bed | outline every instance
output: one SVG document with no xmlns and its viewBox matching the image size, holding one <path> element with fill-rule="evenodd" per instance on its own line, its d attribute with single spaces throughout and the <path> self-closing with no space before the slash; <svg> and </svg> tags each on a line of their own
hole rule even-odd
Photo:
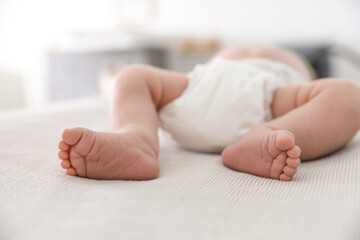
<svg viewBox="0 0 360 240">
<path fill-rule="evenodd" d="M 108 131 L 107 102 L 98 96 L 84 99 L 54 104 L 42 109 L 6 112 L 0 115 L 0 240 L 34 239 L 38 240 L 47 239 L 238 239 L 328 239 L 360 239 L 360 133 L 345 147 L 331 155 L 318 160 L 302 163 L 297 174 L 292 182 L 283 182 L 254 176 L 233 171 L 223 166 L 219 155 L 187 151 L 179 148 L 167 133 L 159 129 L 161 149 L 159 161 L 161 168 L 160 178 L 149 181 L 103 181 L 67 176 L 60 166 L 60 162 L 57 158 L 57 144 L 62 129 L 67 127 L 82 126 L 101 131 Z"/>
</svg>

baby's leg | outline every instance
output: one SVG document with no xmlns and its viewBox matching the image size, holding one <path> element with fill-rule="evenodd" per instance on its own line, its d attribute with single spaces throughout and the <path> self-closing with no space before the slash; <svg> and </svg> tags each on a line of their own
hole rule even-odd
<svg viewBox="0 0 360 240">
<path fill-rule="evenodd" d="M 62 135 L 62 139 L 59 144 L 59 156 L 62 161 L 61 166 L 67 170 L 67 174 L 96 179 L 122 179 L 143 180 L 156 178 L 159 174 L 158 157 L 159 148 L 157 132 L 158 128 L 158 117 L 157 112 L 160 108 L 181 95 L 188 83 L 188 78 L 184 75 L 151 67 L 138 65 L 125 68 L 117 78 L 114 87 L 113 95 L 111 99 L 111 105 L 110 116 L 112 132 L 96 132 L 83 128 L 79 128 L 65 129 Z"/>
<path fill-rule="evenodd" d="M 272 106 L 273 120 L 254 128 L 244 137 L 224 150 L 222 156 L 225 165 L 236 170 L 250 173 L 266 177 L 288 180 L 295 174 L 297 166 L 300 162 L 297 158 L 301 155 L 302 160 L 314 159 L 330 153 L 338 149 L 350 141 L 360 128 L 360 87 L 354 83 L 345 80 L 333 79 L 328 79 L 310 83 L 305 85 L 281 87 L 275 91 Z"/>
</svg>

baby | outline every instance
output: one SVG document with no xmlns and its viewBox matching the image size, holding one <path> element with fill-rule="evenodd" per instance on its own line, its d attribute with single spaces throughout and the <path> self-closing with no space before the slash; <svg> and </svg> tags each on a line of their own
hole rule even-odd
<svg viewBox="0 0 360 240">
<path fill-rule="evenodd" d="M 159 142 L 157 133 L 159 124 L 166 130 L 183 146 L 190 149 L 211 152 L 221 152 L 222 163 L 231 169 L 263 177 L 288 181 L 292 179 L 300 163 L 300 155 L 302 161 L 318 158 L 331 153 L 343 146 L 351 140 L 360 128 L 360 87 L 352 81 L 331 78 L 312 81 L 313 73 L 305 60 L 291 51 L 274 47 L 258 47 L 253 46 L 230 49 L 220 52 L 207 64 L 199 65 L 188 75 L 142 65 L 134 65 L 124 68 L 116 78 L 110 103 L 111 132 L 97 132 L 84 128 L 65 129 L 62 134 L 62 139 L 59 143 L 61 166 L 71 175 L 95 179 L 149 180 L 159 176 Z"/>
</svg>

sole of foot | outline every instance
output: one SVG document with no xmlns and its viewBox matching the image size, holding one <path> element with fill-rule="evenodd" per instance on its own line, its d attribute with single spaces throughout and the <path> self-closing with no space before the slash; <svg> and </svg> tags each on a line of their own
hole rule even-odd
<svg viewBox="0 0 360 240">
<path fill-rule="evenodd" d="M 222 160 L 225 166 L 238 171 L 252 174 L 263 177 L 288 181 L 296 174 L 300 161 L 301 149 L 295 143 L 295 137 L 291 132 L 284 130 L 274 130 L 261 126 L 251 130 L 242 138 L 222 151 Z"/>
<path fill-rule="evenodd" d="M 61 160 L 61 166 L 65 169 L 68 175 L 76 176 L 95 179 L 118 180 L 148 180 L 156 178 L 159 173 L 159 168 L 157 160 L 158 154 L 144 139 L 141 134 L 136 131 L 126 131 L 118 133 L 97 132 L 84 128 L 72 128 L 70 129 L 65 129 L 62 134 L 62 138 L 58 145 L 59 151 L 58 156 Z"/>
</svg>

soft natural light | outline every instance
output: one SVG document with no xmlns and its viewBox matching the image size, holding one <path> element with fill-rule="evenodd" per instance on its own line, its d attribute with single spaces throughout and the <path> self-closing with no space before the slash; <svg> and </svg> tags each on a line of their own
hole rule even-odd
<svg viewBox="0 0 360 240">
<path fill-rule="evenodd" d="M 92 47 L 114 49 L 120 45 L 128 46 L 130 42 L 136 48 L 136 42 L 151 42 L 158 46 L 166 39 L 198 38 L 196 37 L 216 39 L 223 45 L 232 45 L 242 43 L 264 42 L 309 43 L 307 44 L 339 42 L 360 50 L 360 14 L 360 2 L 355 0 L 321 0 L 317 1 L 307 0 L 294 2 L 283 0 L 226 1 L 214 0 L 138 0 L 134 1 L 122 0 L 96 0 L 92 1 L 78 0 L 55 0 L 51 1 L 39 0 L 30 1 L 22 0 L 0 0 L 0 72 L 4 72 L 7 77 L 15 75 L 16 81 L 25 88 L 17 91 L 11 90 L 13 98 L 17 98 L 25 93 L 25 106 L 37 106 L 46 102 L 49 98 L 47 76 L 48 72 L 47 59 L 48 53 L 62 49 L 85 50 Z M 5 80 L 0 82 L 2 89 L 7 89 L 7 84 Z M 149 39 L 137 37 L 146 35 Z"/>
</svg>

